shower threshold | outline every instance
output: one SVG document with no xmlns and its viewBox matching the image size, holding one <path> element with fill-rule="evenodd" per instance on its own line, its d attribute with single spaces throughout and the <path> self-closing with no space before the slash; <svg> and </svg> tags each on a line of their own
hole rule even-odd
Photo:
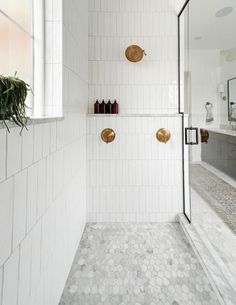
<svg viewBox="0 0 236 305">
<path fill-rule="evenodd" d="M 200 226 L 193 224 L 189 224 L 189 223 L 183 214 L 179 214 L 179 222 L 183 231 L 185 234 L 198 259 L 201 264 L 203 269 L 206 273 L 209 280 L 216 294 L 220 304 L 225 305 L 235 305 L 236 301 L 235 278 L 231 277 L 224 263 L 207 239 Z"/>
</svg>

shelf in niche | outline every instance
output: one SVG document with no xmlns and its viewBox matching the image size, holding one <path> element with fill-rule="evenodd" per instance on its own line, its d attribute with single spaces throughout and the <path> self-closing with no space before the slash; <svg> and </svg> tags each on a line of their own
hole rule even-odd
<svg viewBox="0 0 236 305">
<path fill-rule="evenodd" d="M 177 113 L 169 114 L 130 114 L 123 113 L 119 114 L 87 114 L 88 117 L 96 117 L 100 118 L 109 117 L 141 117 L 182 117 L 182 114 Z"/>
</svg>

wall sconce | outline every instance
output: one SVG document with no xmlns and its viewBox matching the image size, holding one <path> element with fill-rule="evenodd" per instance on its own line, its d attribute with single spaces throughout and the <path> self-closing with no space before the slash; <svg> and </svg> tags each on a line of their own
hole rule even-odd
<svg viewBox="0 0 236 305">
<path fill-rule="evenodd" d="M 217 90 L 220 95 L 221 99 L 225 101 L 226 101 L 226 97 L 224 93 L 225 93 L 225 88 L 224 84 L 219 84 L 218 89 L 219 90 Z"/>
<path fill-rule="evenodd" d="M 171 138 L 171 134 L 170 131 L 164 128 L 162 128 L 158 130 L 156 134 L 156 137 L 159 142 L 164 143 L 166 144 L 170 139 Z"/>
<path fill-rule="evenodd" d="M 108 128 L 104 129 L 101 133 L 101 137 L 102 141 L 108 144 L 109 143 L 113 142 L 115 139 L 116 135 L 113 129 Z"/>
</svg>

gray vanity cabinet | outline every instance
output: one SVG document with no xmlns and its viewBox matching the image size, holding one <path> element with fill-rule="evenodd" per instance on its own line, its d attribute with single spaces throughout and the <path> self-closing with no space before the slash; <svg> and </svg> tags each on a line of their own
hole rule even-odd
<svg viewBox="0 0 236 305">
<path fill-rule="evenodd" d="M 236 136 L 232 136 L 219 133 L 211 131 L 209 131 L 209 136 L 208 143 L 201 143 L 201 155 L 202 161 L 206 162 L 229 175 L 236 178 Z"/>
</svg>

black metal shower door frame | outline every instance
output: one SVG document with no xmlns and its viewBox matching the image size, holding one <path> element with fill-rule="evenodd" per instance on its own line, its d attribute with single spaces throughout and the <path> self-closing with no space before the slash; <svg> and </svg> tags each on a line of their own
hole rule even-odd
<svg viewBox="0 0 236 305">
<path fill-rule="evenodd" d="M 180 77 L 181 79 L 180 62 L 181 57 L 180 42 L 180 18 L 185 10 L 190 1 L 191 0 L 187 0 L 184 4 L 178 15 L 178 111 L 182 118 L 182 176 L 183 182 L 182 180 L 183 188 L 183 212 L 185 216 L 189 223 L 191 223 L 191 203 L 190 206 L 190 217 L 187 215 L 186 210 L 186 198 L 185 179 L 185 155 L 184 151 L 185 147 L 185 124 L 184 117 L 185 119 L 185 114 L 181 109 L 181 101 L 180 103 L 181 96 Z"/>
</svg>

